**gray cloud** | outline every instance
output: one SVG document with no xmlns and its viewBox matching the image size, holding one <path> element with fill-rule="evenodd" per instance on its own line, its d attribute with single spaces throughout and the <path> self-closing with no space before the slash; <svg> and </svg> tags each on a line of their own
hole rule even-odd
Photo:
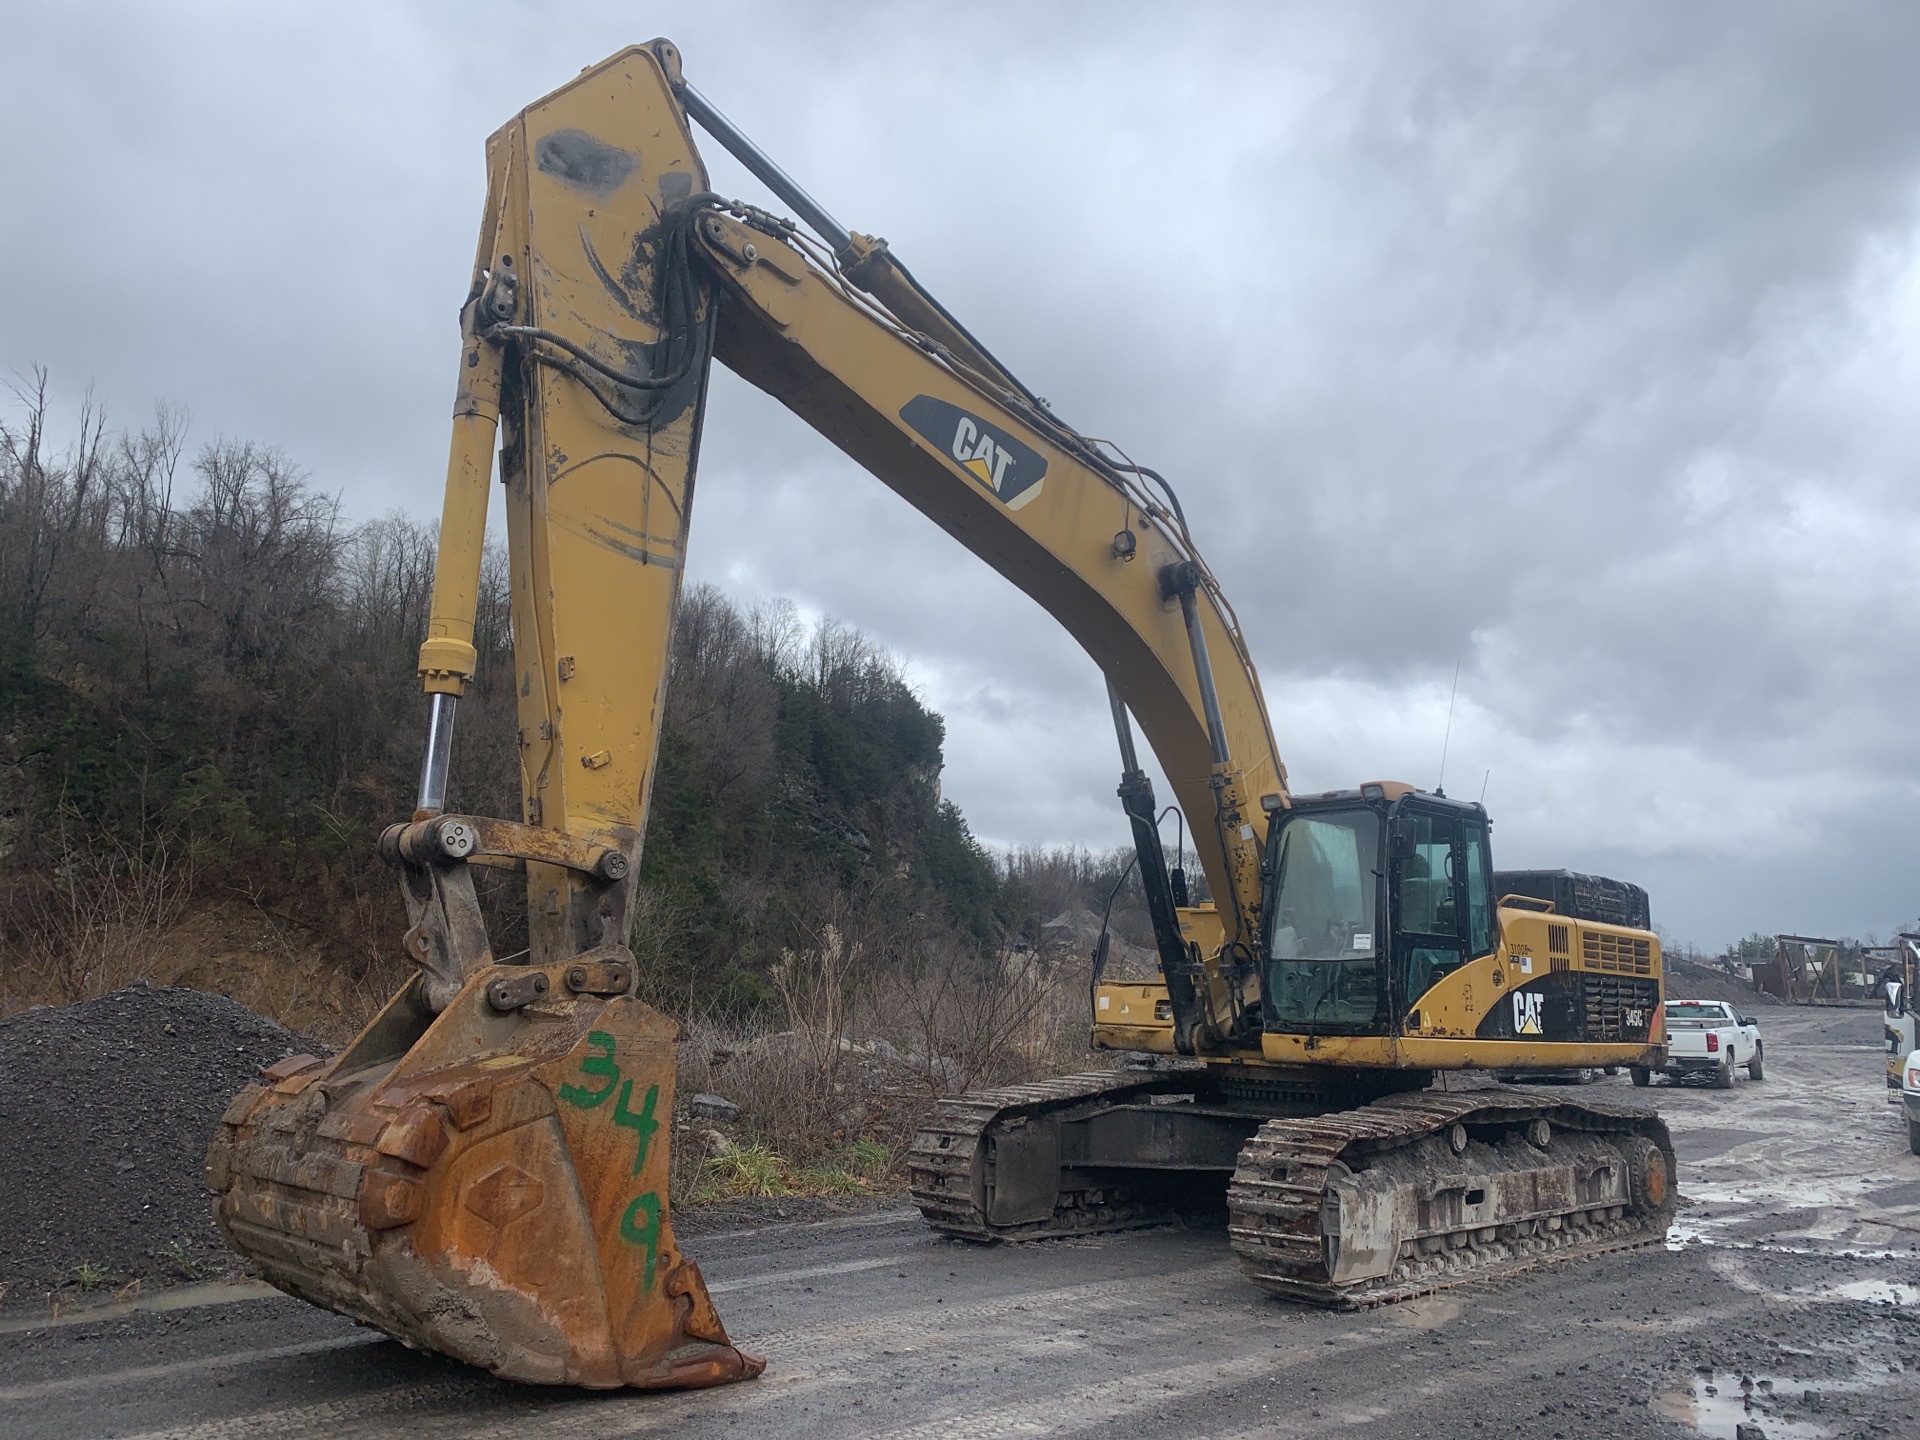
<svg viewBox="0 0 1920 1440">
<path fill-rule="evenodd" d="M 1456 794 L 1487 784 L 1503 861 L 1601 867 L 1647 884 L 1670 931 L 1705 944 L 1750 928 L 1882 930 L 1912 913 L 1916 603 L 1920 92 L 1909 79 L 1920 14 L 1901 5 L 1057 6 L 758 6 L 704 6 L 222 7 L 72 6 L 15 18 L 0 66 L 4 124 L 0 368 L 50 364 L 70 406 L 89 379 L 126 420 L 160 397 L 192 405 L 202 439 L 224 430 L 284 445 L 359 514 L 436 508 L 458 305 L 481 197 L 481 141 L 512 111 L 624 42 L 673 35 L 696 82 L 850 225 L 879 233 L 1061 413 L 1171 474 L 1251 637 L 1295 782 L 1313 789 L 1391 773 L 1433 782 L 1455 664 L 1462 666 L 1447 775 Z M 1098 674 L 1027 601 L 766 399 L 729 379 L 715 384 L 694 544 L 694 571 L 748 594 L 782 593 L 865 626 L 902 655 L 950 724 L 948 791 L 993 840 L 1121 842 Z M 753 187 L 710 147 L 720 188 Z"/>
</svg>

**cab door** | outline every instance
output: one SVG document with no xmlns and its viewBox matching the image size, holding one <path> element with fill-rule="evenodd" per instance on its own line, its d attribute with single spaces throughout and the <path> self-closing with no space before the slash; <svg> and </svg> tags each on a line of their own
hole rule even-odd
<svg viewBox="0 0 1920 1440">
<path fill-rule="evenodd" d="M 1492 953 L 1495 945 L 1490 859 L 1485 818 L 1468 813 L 1407 808 L 1392 821 L 1392 943 L 1390 973 L 1396 1018 L 1401 1022 L 1431 987 L 1472 960 Z"/>
</svg>

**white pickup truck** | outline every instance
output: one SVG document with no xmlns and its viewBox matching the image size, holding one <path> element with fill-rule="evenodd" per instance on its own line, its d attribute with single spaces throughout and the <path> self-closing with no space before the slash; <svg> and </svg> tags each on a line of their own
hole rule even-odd
<svg viewBox="0 0 1920 1440">
<path fill-rule="evenodd" d="M 1662 1072 L 1677 1080 L 1684 1078 L 1708 1078 L 1715 1088 L 1732 1089 L 1736 1070 L 1744 1065 L 1751 1080 L 1763 1079 L 1763 1049 L 1757 1025 L 1726 1001 L 1667 1000 L 1664 1006 L 1668 1059 Z M 1635 1085 L 1649 1085 L 1652 1071 L 1635 1067 L 1631 1075 Z"/>
<path fill-rule="evenodd" d="M 1920 1048 L 1906 1055 L 1902 1068 L 1899 1091 L 1903 1104 L 1911 1153 L 1920 1156 Z"/>
</svg>

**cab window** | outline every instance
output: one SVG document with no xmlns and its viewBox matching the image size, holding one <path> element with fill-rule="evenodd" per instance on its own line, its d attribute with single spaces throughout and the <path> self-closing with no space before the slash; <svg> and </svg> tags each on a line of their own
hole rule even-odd
<svg viewBox="0 0 1920 1440">
<path fill-rule="evenodd" d="M 1465 963 L 1465 919 L 1462 902 L 1465 859 L 1461 823 L 1456 816 L 1415 811 L 1403 815 L 1397 823 L 1405 828 L 1394 870 L 1396 912 L 1394 969 L 1404 1008 L 1411 1008 L 1426 990 Z"/>
<path fill-rule="evenodd" d="M 1379 819 L 1371 809 L 1290 815 L 1278 837 L 1268 918 L 1266 992 L 1269 1024 L 1278 1029 L 1373 1026 L 1380 1012 L 1381 979 L 1376 953 Z"/>
<path fill-rule="evenodd" d="M 1465 877 L 1468 924 L 1467 945 L 1470 958 L 1479 958 L 1493 952 L 1496 946 L 1495 925 L 1495 898 L 1492 893 L 1492 875 L 1486 822 L 1468 819 L 1462 826 L 1465 849 Z"/>
</svg>

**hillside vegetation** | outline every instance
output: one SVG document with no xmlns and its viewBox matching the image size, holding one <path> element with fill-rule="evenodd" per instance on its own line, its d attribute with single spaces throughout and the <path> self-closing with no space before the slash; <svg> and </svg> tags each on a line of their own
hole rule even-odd
<svg viewBox="0 0 1920 1440">
<path fill-rule="evenodd" d="M 405 924 L 395 877 L 375 856 L 378 831 L 410 810 L 424 713 L 413 671 L 433 574 L 433 533 L 400 514 L 357 524 L 279 450 L 224 436 L 190 448 L 184 416 L 164 410 L 139 431 L 115 431 L 90 404 L 69 440 L 52 440 L 42 376 L 0 423 L 0 1010 L 83 998 L 145 976 L 220 989 L 299 1028 L 338 1040 L 405 976 L 396 941 Z M 797 1011 L 833 1002 L 840 1026 L 884 987 L 969 986 L 975 1024 L 986 992 L 1032 1005 L 1001 973 L 1056 913 L 1102 907 L 1128 857 L 1034 852 L 991 858 L 939 790 L 944 729 L 880 646 L 834 620 L 806 626 L 785 602 L 744 609 L 710 587 L 691 587 L 681 602 L 634 939 L 650 997 L 684 1017 L 742 1032 L 795 1026 Z M 460 711 L 450 803 L 475 813 L 519 813 L 505 557 L 491 554 L 485 568 L 478 618 L 479 677 Z M 525 948 L 516 876 L 486 888 L 496 955 Z M 1083 1035 L 1084 992 L 1066 1012 Z"/>
</svg>

